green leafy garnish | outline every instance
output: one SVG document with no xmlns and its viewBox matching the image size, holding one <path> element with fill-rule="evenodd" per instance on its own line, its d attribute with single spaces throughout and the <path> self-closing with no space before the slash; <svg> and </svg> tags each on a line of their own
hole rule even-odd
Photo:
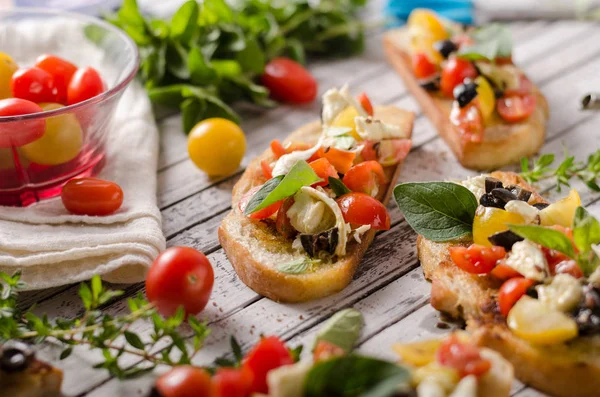
<svg viewBox="0 0 600 397">
<path fill-rule="evenodd" d="M 277 270 L 283 273 L 291 274 L 296 275 L 306 273 L 310 268 L 313 265 L 321 261 L 317 259 L 305 258 L 299 258 L 299 259 L 289 262 L 284 263 L 277 266 Z"/>
<path fill-rule="evenodd" d="M 461 48 L 458 52 L 459 57 L 473 60 L 486 59 L 492 61 L 498 57 L 507 57 L 511 56 L 512 50 L 512 39 L 510 30 L 506 27 L 500 24 L 490 24 L 475 30 L 470 36 L 474 40 L 474 44 Z"/>
<path fill-rule="evenodd" d="M 343 349 L 346 353 L 350 353 L 358 339 L 364 325 L 364 320 L 362 315 L 359 311 L 349 308 L 340 311 L 333 315 L 320 329 L 315 339 L 314 346 L 316 347 L 320 341 L 325 341 Z"/>
<path fill-rule="evenodd" d="M 555 250 L 564 254 L 571 258 L 575 258 L 575 252 L 569 238 L 562 232 L 542 226 L 534 225 L 509 225 L 510 230 L 521 237 L 548 248 Z"/>
<path fill-rule="evenodd" d="M 245 215 L 249 215 L 279 201 L 291 196 L 297 192 L 304 186 L 308 186 L 320 181 L 320 179 L 306 161 L 301 160 L 296 163 L 285 176 L 277 176 L 267 181 L 253 196 L 248 203 L 244 211 Z"/>
<path fill-rule="evenodd" d="M 338 178 L 330 177 L 328 178 L 329 186 L 337 197 L 343 196 L 344 194 L 351 193 L 351 190 Z"/>
<path fill-rule="evenodd" d="M 578 207 L 575 213 L 573 224 L 573 240 L 578 250 L 577 261 L 586 275 L 591 274 L 600 264 L 600 260 L 593 248 L 594 245 L 600 244 L 600 224 L 584 207 Z"/>
<path fill-rule="evenodd" d="M 424 237 L 433 241 L 445 241 L 454 240 L 471 234 L 474 216 L 478 203 L 473 193 L 463 186 L 455 183 L 445 182 L 424 182 L 420 183 L 404 183 L 396 186 L 394 190 L 394 197 L 407 222 L 416 232 Z"/>
</svg>

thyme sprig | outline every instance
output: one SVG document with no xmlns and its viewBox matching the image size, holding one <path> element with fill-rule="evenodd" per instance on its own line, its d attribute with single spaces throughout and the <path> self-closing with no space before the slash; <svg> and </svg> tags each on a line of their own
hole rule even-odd
<svg viewBox="0 0 600 397">
<path fill-rule="evenodd" d="M 544 154 L 534 161 L 531 167 L 528 158 L 521 158 L 521 176 L 529 183 L 536 183 L 545 180 L 554 180 L 556 189 L 559 193 L 563 187 L 570 187 L 570 182 L 574 177 L 584 182 L 592 191 L 600 192 L 599 180 L 600 176 L 600 148 L 597 151 L 588 156 L 587 161 L 576 161 L 574 156 L 569 156 L 565 150 L 565 158 L 557 167 L 553 167 L 555 160 L 555 154 Z"/>
<path fill-rule="evenodd" d="M 18 274 L 10 275 L 0 272 L 0 343 L 12 339 L 30 340 L 37 344 L 49 339 L 64 345 L 60 360 L 69 357 L 76 345 L 87 345 L 91 349 L 99 349 L 104 359 L 93 367 L 106 369 L 111 375 L 122 379 L 138 376 L 152 370 L 158 365 L 174 366 L 191 363 L 192 358 L 198 353 L 210 331 L 204 323 L 192 316 L 186 317 L 182 308 L 175 315 L 165 318 L 158 314 L 153 304 L 149 302 L 140 294 L 128 300 L 129 313 L 117 316 L 111 315 L 100 310 L 101 306 L 114 298 L 122 295 L 124 291 L 105 289 L 99 276 L 94 276 L 90 283 L 81 283 L 79 294 L 85 311 L 81 317 L 73 319 L 57 318 L 51 321 L 47 315 L 38 316 L 33 312 L 33 308 L 23 312 L 18 305 L 18 296 L 25 286 Z M 132 330 L 132 325 L 139 320 L 146 320 L 152 323 L 153 331 L 148 338 L 143 338 Z M 120 363 L 120 358 L 125 354 L 134 355 L 142 359 L 136 365 L 124 367 Z M 179 329 L 188 326 L 193 332 L 192 344 L 186 344 L 187 337 L 182 335 Z"/>
</svg>

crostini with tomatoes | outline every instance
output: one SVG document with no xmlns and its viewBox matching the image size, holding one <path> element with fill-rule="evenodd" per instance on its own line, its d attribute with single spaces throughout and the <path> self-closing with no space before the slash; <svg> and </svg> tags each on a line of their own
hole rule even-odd
<svg viewBox="0 0 600 397">
<path fill-rule="evenodd" d="M 251 163 L 233 189 L 232 210 L 223 221 L 219 229 L 219 240 L 240 279 L 255 291 L 276 301 L 289 302 L 301 302 L 326 296 L 342 290 L 351 280 L 361 259 L 377 231 L 390 229 L 390 217 L 385 206 L 391 196 L 391 187 L 398 176 L 402 162 L 410 150 L 414 113 L 389 106 L 373 107 L 365 93 L 357 97 L 351 95 L 348 86 L 338 89 L 330 89 L 324 94 L 321 120 L 310 123 L 293 132 L 283 143 L 275 139 L 266 151 Z"/>
<path fill-rule="evenodd" d="M 388 31 L 384 37 L 384 46 L 387 57 L 438 131 L 464 167 L 479 170 L 491 170 L 513 163 L 536 153 L 544 142 L 548 112 L 547 101 L 530 79 L 512 61 L 512 41 L 510 31 L 502 25 L 496 24 L 479 27 L 466 27 L 441 18 L 431 10 L 417 9 L 412 12 L 405 27 Z"/>
<path fill-rule="evenodd" d="M 427 279 L 431 280 L 431 304 L 436 309 L 465 320 L 477 343 L 497 351 L 514 364 L 516 375 L 522 382 L 558 397 L 595 397 L 600 387 L 600 223 L 583 208 L 577 190 L 572 190 L 565 198 L 549 204 L 515 173 L 496 172 L 458 182 L 433 182 L 400 184 L 394 190 L 395 197 L 408 222 L 419 235 L 417 242 L 418 256 Z"/>
</svg>

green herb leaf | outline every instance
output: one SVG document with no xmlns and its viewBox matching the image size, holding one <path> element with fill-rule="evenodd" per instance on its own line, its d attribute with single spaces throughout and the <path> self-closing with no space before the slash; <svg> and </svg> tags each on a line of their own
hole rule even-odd
<svg viewBox="0 0 600 397">
<path fill-rule="evenodd" d="M 498 24 L 490 24 L 475 30 L 470 36 L 474 40 L 474 44 L 460 49 L 458 53 L 459 57 L 472 60 L 485 59 L 492 61 L 497 57 L 509 57 L 512 52 L 512 39 L 510 30 L 505 26 Z"/>
<path fill-rule="evenodd" d="M 292 349 L 289 349 L 290 355 L 291 355 L 293 360 L 295 363 L 300 361 L 301 355 L 304 347 L 303 345 L 299 345 Z"/>
<path fill-rule="evenodd" d="M 172 39 L 184 42 L 190 41 L 198 27 L 197 23 L 199 12 L 199 7 L 196 0 L 189 0 L 180 7 L 173 16 L 171 22 L 171 28 L 170 30 Z"/>
<path fill-rule="evenodd" d="M 407 222 L 416 232 L 424 237 L 433 241 L 445 241 L 454 240 L 471 234 L 473 221 L 478 204 L 474 195 L 465 187 L 455 183 L 445 182 L 425 182 L 421 183 L 404 183 L 396 186 L 394 190 L 394 197 Z"/>
<path fill-rule="evenodd" d="M 571 241 L 566 235 L 559 231 L 541 226 L 533 225 L 509 225 L 510 230 L 520 236 L 535 243 L 542 245 L 544 247 L 552 249 L 562 253 L 571 258 L 575 258 L 575 253 Z"/>
<path fill-rule="evenodd" d="M 329 186 L 337 197 L 343 196 L 344 194 L 351 193 L 351 190 L 338 178 L 330 177 L 328 178 Z"/>
<path fill-rule="evenodd" d="M 313 349 L 315 348 L 320 341 L 325 341 L 330 343 L 343 349 L 346 353 L 350 353 L 353 349 L 355 344 L 359 337 L 364 325 L 364 320 L 362 314 L 357 310 L 349 308 L 340 311 L 333 315 L 320 329 L 315 339 Z"/>
<path fill-rule="evenodd" d="M 575 213 L 573 224 L 573 239 L 576 246 L 579 251 L 577 257 L 577 261 L 583 270 L 585 275 L 589 276 L 600 264 L 600 259 L 592 246 L 600 243 L 600 224 L 584 207 L 578 207 Z"/>
<path fill-rule="evenodd" d="M 68 347 L 64 349 L 61 353 L 59 357 L 59 360 L 63 360 L 70 356 L 72 354 L 73 348 L 72 346 L 68 346 Z"/>
<path fill-rule="evenodd" d="M 233 353 L 237 363 L 241 363 L 243 356 L 242 350 L 237 340 L 234 336 L 231 336 L 230 341 Z"/>
<path fill-rule="evenodd" d="M 313 264 L 321 262 L 319 260 L 307 258 L 300 258 L 296 260 L 277 265 L 277 270 L 283 273 L 296 275 L 306 273 L 310 268 Z"/>
<path fill-rule="evenodd" d="M 267 181 L 259 191 L 255 193 L 248 203 L 244 213 L 249 215 L 281 200 L 291 196 L 297 192 L 304 186 L 308 186 L 320 181 L 320 179 L 306 161 L 298 161 L 285 176 L 278 176 Z"/>
<path fill-rule="evenodd" d="M 144 350 L 144 344 L 138 335 L 130 331 L 124 331 L 124 335 L 128 343 L 132 346 L 137 349 Z"/>
</svg>

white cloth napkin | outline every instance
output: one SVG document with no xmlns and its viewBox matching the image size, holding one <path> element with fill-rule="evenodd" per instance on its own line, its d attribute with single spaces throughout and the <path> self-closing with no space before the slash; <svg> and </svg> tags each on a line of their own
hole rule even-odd
<svg viewBox="0 0 600 397">
<path fill-rule="evenodd" d="M 112 215 L 103 217 L 78 216 L 69 214 L 63 206 L 60 198 L 44 201 L 26 208 L 0 207 L 0 271 L 11 273 L 20 270 L 28 289 L 39 289 L 77 282 L 88 279 L 97 274 L 107 281 L 117 283 L 131 283 L 143 280 L 147 269 L 157 255 L 165 246 L 165 240 L 161 230 L 161 215 L 156 203 L 156 172 L 158 153 L 158 132 L 147 95 L 139 83 L 135 81 L 126 90 L 118 106 L 107 143 L 107 164 L 98 177 L 119 183 L 124 192 L 124 202 L 119 211 Z"/>
</svg>

